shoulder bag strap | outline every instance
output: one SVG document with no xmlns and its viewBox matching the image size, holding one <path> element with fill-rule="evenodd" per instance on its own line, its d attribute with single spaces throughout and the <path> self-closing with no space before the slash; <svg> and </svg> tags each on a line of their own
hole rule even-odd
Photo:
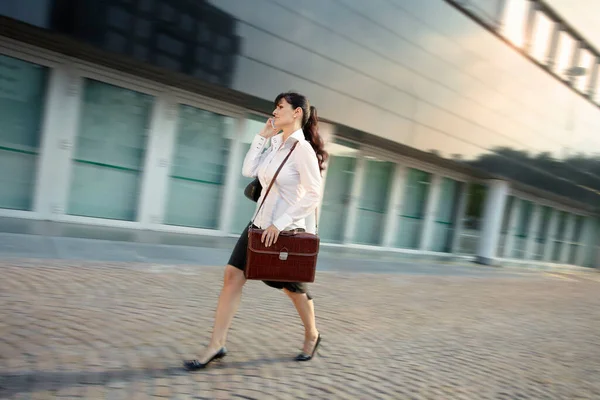
<svg viewBox="0 0 600 400">
<path fill-rule="evenodd" d="M 261 203 L 251 223 L 251 225 L 253 224 L 261 209 L 279 173 L 291 155 L 295 148 L 298 143 L 298 141 L 296 141 L 283 161 L 277 170 L 270 183 L 265 194 Z"/>
</svg>

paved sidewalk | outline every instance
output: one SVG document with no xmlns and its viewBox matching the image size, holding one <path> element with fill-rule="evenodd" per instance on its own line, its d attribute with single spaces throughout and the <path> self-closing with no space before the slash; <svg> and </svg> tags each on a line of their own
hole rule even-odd
<svg viewBox="0 0 600 400">
<path fill-rule="evenodd" d="M 243 302 L 230 334 L 229 356 L 206 371 L 189 374 L 180 369 L 181 360 L 190 357 L 208 339 L 223 268 L 123 263 L 105 263 L 73 261 L 14 260 L 0 262 L 0 399 L 144 399 L 148 398 L 345 399 L 600 399 L 600 274 L 556 274 L 532 273 L 513 278 L 500 274 L 481 276 L 450 276 L 321 272 L 312 286 L 323 343 L 318 358 L 302 365 L 291 361 L 302 343 L 302 326 L 289 300 L 281 293 L 258 282 L 249 282 L 245 289 Z"/>
</svg>

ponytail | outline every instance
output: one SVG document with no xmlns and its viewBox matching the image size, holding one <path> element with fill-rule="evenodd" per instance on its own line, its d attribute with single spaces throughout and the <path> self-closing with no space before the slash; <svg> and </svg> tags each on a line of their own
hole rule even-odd
<svg viewBox="0 0 600 400">
<path fill-rule="evenodd" d="M 318 117 L 316 108 L 314 106 L 310 106 L 310 112 L 307 120 L 302 129 L 306 140 L 310 143 L 316 154 L 319 166 L 321 172 L 325 169 L 324 165 L 330 155 L 324 150 L 324 142 L 321 136 L 318 131 Z"/>
</svg>

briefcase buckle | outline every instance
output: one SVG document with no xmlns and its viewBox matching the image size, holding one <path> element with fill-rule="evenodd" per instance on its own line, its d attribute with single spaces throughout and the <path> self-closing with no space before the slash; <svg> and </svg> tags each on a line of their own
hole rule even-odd
<svg viewBox="0 0 600 400">
<path fill-rule="evenodd" d="M 279 259 L 283 261 L 286 261 L 288 258 L 288 252 L 286 251 L 281 251 L 279 254 Z"/>
</svg>

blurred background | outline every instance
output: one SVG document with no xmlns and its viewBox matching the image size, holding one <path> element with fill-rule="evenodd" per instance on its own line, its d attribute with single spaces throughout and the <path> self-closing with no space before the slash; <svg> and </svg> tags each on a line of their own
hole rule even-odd
<svg viewBox="0 0 600 400">
<path fill-rule="evenodd" d="M 461 257 L 487 264 L 564 264 L 596 268 L 600 262 L 600 52 L 600 30 L 590 16 L 600 15 L 600 4 L 593 0 L 374 0 L 251 0 L 3 0 L 0 9 L 0 230 L 37 231 L 26 227 L 45 222 L 130 231 L 152 231 L 223 237 L 240 234 L 256 206 L 241 195 L 249 179 L 240 176 L 242 157 L 272 109 L 272 101 L 281 91 L 294 90 L 305 94 L 318 109 L 330 156 L 320 214 L 320 233 L 324 246 L 391 251 L 405 254 Z"/>
</svg>

